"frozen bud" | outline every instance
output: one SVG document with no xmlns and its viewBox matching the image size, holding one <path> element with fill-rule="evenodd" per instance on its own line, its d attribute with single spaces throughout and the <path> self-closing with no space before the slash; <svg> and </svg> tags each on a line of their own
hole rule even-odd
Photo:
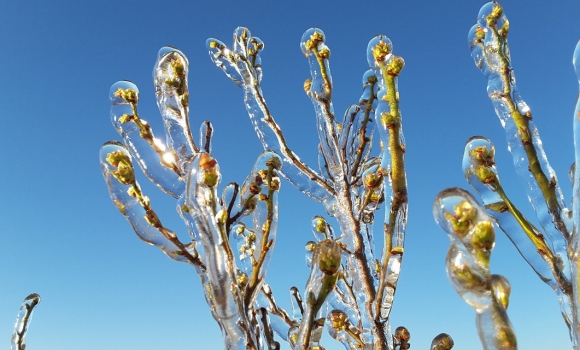
<svg viewBox="0 0 580 350">
<path fill-rule="evenodd" d="M 383 178 L 382 174 L 370 172 L 368 172 L 364 177 L 364 183 L 367 188 L 372 189 L 377 188 L 380 184 L 381 186 Z"/>
<path fill-rule="evenodd" d="M 453 339 L 449 335 L 445 333 L 441 333 L 434 338 L 431 344 L 430 350 L 450 350 L 454 347 L 454 343 Z"/>
<path fill-rule="evenodd" d="M 347 314 L 340 310 L 332 310 L 328 315 L 327 317 L 329 321 L 332 328 L 336 331 L 343 331 L 345 330 L 349 327 L 350 323 Z"/>
<path fill-rule="evenodd" d="M 380 40 L 377 44 L 372 50 L 373 57 L 374 57 L 377 62 L 382 62 L 389 53 L 390 55 L 391 49 L 391 44 L 387 43 L 382 40 Z"/>
<path fill-rule="evenodd" d="M 320 43 L 324 41 L 324 37 L 323 33 L 318 31 L 314 31 L 312 35 L 310 35 L 310 39 L 306 41 L 305 45 L 305 49 L 309 51 L 317 48 L 319 43 Z"/>
<path fill-rule="evenodd" d="M 483 165 L 481 165 L 476 167 L 475 174 L 478 180 L 483 183 L 486 184 L 490 184 L 496 182 L 497 179 L 496 174 L 490 167 Z"/>
<path fill-rule="evenodd" d="M 198 165 L 202 173 L 202 183 L 210 187 L 216 186 L 219 180 L 220 174 L 217 165 L 217 161 L 207 153 L 201 153 Z"/>
<path fill-rule="evenodd" d="M 281 183 L 280 178 L 276 176 L 277 177 L 272 177 L 269 188 L 272 190 L 276 191 L 280 190 Z"/>
<path fill-rule="evenodd" d="M 400 124 L 400 119 L 394 116 L 388 112 L 385 112 L 380 115 L 380 119 L 382 123 L 386 128 L 391 129 Z"/>
<path fill-rule="evenodd" d="M 173 59 L 171 63 L 171 67 L 172 67 L 176 76 L 181 76 L 184 74 L 185 70 L 183 63 L 180 59 Z"/>
<path fill-rule="evenodd" d="M 261 187 L 263 182 L 261 176 L 257 175 L 251 183 L 249 189 L 250 193 L 251 193 L 255 195 L 259 194 L 261 191 Z"/>
<path fill-rule="evenodd" d="M 307 93 L 305 94 L 309 94 L 311 89 L 312 84 L 312 80 L 313 79 L 309 78 L 307 79 L 306 79 L 303 85 L 304 91 Z"/>
<path fill-rule="evenodd" d="M 316 248 L 317 245 L 316 242 L 312 241 L 310 241 L 306 243 L 305 248 L 307 252 L 313 252 Z"/>
<path fill-rule="evenodd" d="M 135 176 L 130 157 L 123 151 L 117 150 L 118 151 L 111 152 L 107 155 L 106 159 L 108 163 L 117 168 L 118 169 L 110 173 L 121 183 L 127 185 L 135 183 Z"/>
<path fill-rule="evenodd" d="M 475 37 L 479 39 L 484 39 L 485 37 L 485 31 L 482 27 L 478 26 L 477 27 L 475 30 Z"/>
<path fill-rule="evenodd" d="M 491 12 L 487 17 L 486 19 L 489 26 L 494 26 L 497 22 L 498 19 L 502 16 L 503 12 L 503 10 L 501 6 L 496 2 Z"/>
<path fill-rule="evenodd" d="M 328 59 L 330 56 L 330 49 L 327 47 L 325 47 L 319 51 L 318 54 L 320 58 L 324 59 Z"/>
<path fill-rule="evenodd" d="M 225 224 L 228 218 L 227 211 L 223 209 L 220 209 L 216 215 L 216 222 L 220 223 L 221 224 Z"/>
<path fill-rule="evenodd" d="M 399 349 L 404 350 L 406 350 L 410 348 L 409 340 L 411 336 L 410 333 L 406 327 L 400 326 L 395 331 L 395 336 L 394 336 L 399 342 Z"/>
<path fill-rule="evenodd" d="M 455 233 L 461 236 L 465 235 L 472 227 L 472 220 L 476 219 L 477 213 L 477 209 L 471 204 L 467 201 L 463 200 L 458 204 L 454 207 L 454 213 L 445 212 L 445 216 L 448 221 L 452 224 L 453 229 Z"/>
<path fill-rule="evenodd" d="M 509 304 L 509 299 L 511 291 L 511 287 L 509 281 L 504 277 L 500 275 L 495 274 L 491 276 L 491 287 L 492 295 L 497 304 L 501 306 L 505 311 Z"/>
<path fill-rule="evenodd" d="M 399 326 L 395 331 L 395 338 L 400 341 L 407 341 L 411 338 L 410 333 L 407 328 L 403 326 Z"/>
<path fill-rule="evenodd" d="M 115 96 L 120 98 L 124 100 L 129 103 L 137 103 L 138 101 L 138 93 L 136 90 L 128 88 L 127 89 L 119 88 L 114 94 Z"/>
<path fill-rule="evenodd" d="M 388 63 L 387 70 L 387 74 L 391 75 L 392 76 L 398 76 L 404 67 L 405 62 L 403 58 L 399 56 L 394 56 L 390 62 Z"/>
<path fill-rule="evenodd" d="M 503 26 L 498 30 L 498 34 L 503 37 L 507 37 L 509 30 L 510 26 L 509 25 L 509 21 L 506 19 L 505 18 Z"/>
<path fill-rule="evenodd" d="M 491 250 L 493 248 L 495 240 L 495 234 L 492 222 L 488 220 L 477 222 L 474 228 L 473 234 L 471 240 L 472 245 L 476 248 L 479 249 Z"/>
<path fill-rule="evenodd" d="M 478 161 L 478 162 L 482 162 L 489 166 L 493 165 L 495 164 L 494 157 L 495 151 L 493 146 L 489 149 L 485 146 L 478 146 L 469 151 L 469 156 Z"/>
<path fill-rule="evenodd" d="M 267 160 L 265 164 L 268 166 L 270 166 L 275 169 L 278 170 L 282 167 L 281 159 L 276 156 L 272 156 Z"/>
<path fill-rule="evenodd" d="M 326 232 L 326 221 L 321 217 L 317 217 L 314 222 L 315 225 L 315 229 L 317 232 L 325 234 Z"/>
<path fill-rule="evenodd" d="M 239 272 L 239 274 L 237 278 L 237 281 L 238 285 L 243 286 L 245 286 L 249 280 L 248 275 L 243 272 Z"/>
<path fill-rule="evenodd" d="M 329 239 L 325 239 L 318 244 L 318 257 L 319 269 L 324 273 L 328 275 L 332 275 L 336 273 L 340 267 L 342 258 L 342 250 L 340 244 L 337 242 Z"/>
</svg>

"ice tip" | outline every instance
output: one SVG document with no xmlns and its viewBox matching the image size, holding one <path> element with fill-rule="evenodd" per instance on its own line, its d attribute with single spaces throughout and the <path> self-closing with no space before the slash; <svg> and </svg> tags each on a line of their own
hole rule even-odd
<svg viewBox="0 0 580 350">
<path fill-rule="evenodd" d="M 580 83 L 580 39 L 579 39 L 576 44 L 575 49 L 573 54 L 573 58 L 572 62 L 577 76 Z"/>
<path fill-rule="evenodd" d="M 319 45 L 325 43 L 325 36 L 324 32 L 320 29 L 315 27 L 312 27 L 305 31 L 301 39 L 300 46 L 302 51 L 305 56 L 310 56 L 312 50 L 317 49 Z"/>
<path fill-rule="evenodd" d="M 139 95 L 139 91 L 136 85 L 132 82 L 128 80 L 122 80 L 117 82 L 112 85 L 109 92 L 109 96 L 110 100 L 113 105 L 121 104 L 134 103 L 138 102 Z"/>
<path fill-rule="evenodd" d="M 24 302 L 31 302 L 31 304 L 35 304 L 35 305 L 40 303 L 41 299 L 40 295 L 36 293 L 30 293 L 24 300 Z"/>
</svg>

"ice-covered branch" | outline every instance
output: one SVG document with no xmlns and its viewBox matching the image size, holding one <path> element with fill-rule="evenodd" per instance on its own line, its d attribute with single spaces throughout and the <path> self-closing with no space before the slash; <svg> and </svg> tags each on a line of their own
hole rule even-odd
<svg viewBox="0 0 580 350">
<path fill-rule="evenodd" d="M 39 304 L 41 299 L 39 295 L 35 293 L 32 293 L 25 298 L 19 312 L 15 323 L 10 350 L 26 350 L 26 333 L 29 327 L 34 308 Z"/>
<path fill-rule="evenodd" d="M 489 261 L 495 242 L 495 234 L 492 220 L 484 210 L 468 192 L 457 188 L 451 188 L 441 192 L 437 197 L 433 206 L 433 214 L 438 224 L 448 235 L 451 242 L 446 259 L 446 270 L 451 283 L 456 291 L 476 312 L 476 323 L 480 339 L 485 350 L 504 350 L 517 349 L 517 341 L 510 322 L 506 312 L 509 302 L 510 286 L 508 281 L 503 276 L 489 274 Z"/>
<path fill-rule="evenodd" d="M 494 148 L 490 141 L 482 137 L 475 137 L 468 141 L 465 149 L 463 165 L 465 175 L 469 183 L 481 196 L 489 213 L 514 244 L 521 254 L 543 281 L 549 285 L 557 294 L 564 320 L 570 331 L 570 337 L 575 350 L 579 341 L 580 308 L 578 254 L 577 232 L 578 228 L 578 189 L 577 172 L 573 172 L 573 191 L 572 210 L 567 208 L 554 171 L 551 167 L 542 146 L 542 142 L 533 121 L 531 110 L 518 92 L 512 67 L 507 38 L 510 26 L 501 6 L 495 1 L 484 5 L 479 12 L 477 22 L 469 31 L 468 40 L 471 53 L 476 65 L 486 77 L 488 95 L 505 130 L 508 146 L 513 158 L 514 166 L 538 218 L 539 228 L 533 225 L 512 202 L 501 184 L 494 163 Z M 576 137 L 579 114 L 578 105 L 574 116 L 574 128 Z M 574 55 L 574 65 L 578 73 L 578 47 Z M 576 142 L 576 165 L 580 158 Z"/>
<path fill-rule="evenodd" d="M 334 191 L 326 179 L 308 166 L 290 149 L 281 130 L 268 108 L 260 86 L 262 74 L 260 53 L 264 46 L 263 42 L 258 37 L 252 37 L 250 32 L 247 28 L 239 27 L 234 32 L 234 45 L 232 51 L 218 39 L 207 39 L 207 45 L 211 60 L 230 78 L 244 90 L 244 101 L 249 116 L 259 138 L 265 149 L 277 152 L 283 159 L 281 174 L 290 182 L 300 190 L 314 199 L 322 202 L 333 199 Z"/>
</svg>

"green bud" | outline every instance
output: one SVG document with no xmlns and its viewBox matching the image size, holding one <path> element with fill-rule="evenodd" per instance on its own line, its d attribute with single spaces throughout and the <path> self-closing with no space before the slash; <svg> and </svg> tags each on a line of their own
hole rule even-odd
<svg viewBox="0 0 580 350">
<path fill-rule="evenodd" d="M 495 240 L 495 234 L 493 224 L 489 219 L 484 221 L 480 221 L 475 225 L 471 239 L 471 242 L 474 247 L 478 249 L 484 249 L 489 251 L 493 248 Z"/>
<path fill-rule="evenodd" d="M 337 272 L 340 267 L 342 259 L 342 251 L 341 247 L 339 243 L 329 239 L 325 239 L 319 243 L 317 248 L 319 268 L 322 272 L 328 275 L 333 275 Z"/>
</svg>

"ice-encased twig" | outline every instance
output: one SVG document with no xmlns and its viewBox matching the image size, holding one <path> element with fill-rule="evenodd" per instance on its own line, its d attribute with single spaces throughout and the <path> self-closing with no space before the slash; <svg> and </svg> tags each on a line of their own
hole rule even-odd
<svg viewBox="0 0 580 350">
<path fill-rule="evenodd" d="M 332 80 L 329 63 L 330 50 L 320 29 L 311 28 L 302 37 L 301 46 L 310 63 L 311 77 L 303 86 L 314 104 L 319 134 L 320 170 L 326 177 L 315 172 L 299 161 L 297 156 L 290 152 L 280 128 L 274 121 L 266 105 L 260 88 L 261 72 L 259 54 L 263 47 L 262 41 L 251 36 L 247 28 L 237 28 L 234 33 L 234 45 L 232 51 L 217 39 L 208 39 L 207 44 L 212 61 L 243 89 L 246 108 L 258 135 L 265 148 L 279 153 L 285 159 L 281 174 L 304 193 L 324 203 L 327 211 L 339 221 L 341 232 L 340 238 L 349 254 L 345 266 L 345 283 L 339 283 L 332 303 L 351 316 L 350 322 L 359 327 L 360 339 L 366 345 L 381 349 L 389 348 L 390 331 L 388 319 L 400 270 L 407 213 L 407 195 L 404 156 L 405 147 L 401 126 L 401 117 L 398 103 L 397 78 L 405 62 L 391 53 L 392 45 L 386 36 L 378 36 L 369 43 L 367 58 L 371 69 L 363 75 L 363 94 L 358 105 L 353 105 L 347 111 L 342 125 L 336 122 L 332 105 Z M 374 244 L 372 231 L 375 212 L 385 201 L 384 250 L 380 261 L 374 258 Z M 381 142 L 384 148 L 378 157 L 370 158 L 372 123 L 376 123 L 381 133 Z M 380 124 L 375 122 L 375 106 L 382 106 Z M 347 313 L 349 307 L 356 311 Z"/>
<path fill-rule="evenodd" d="M 309 167 L 289 148 L 279 126 L 274 119 L 267 106 L 260 87 L 261 76 L 260 53 L 264 45 L 259 38 L 253 37 L 247 28 L 239 27 L 234 31 L 234 51 L 229 50 L 220 40 L 208 38 L 207 43 L 211 60 L 219 67 L 237 84 L 244 90 L 244 101 L 249 117 L 264 148 L 279 153 L 283 159 L 281 174 L 290 182 L 300 190 L 314 199 L 323 202 L 332 199 L 334 190 L 325 178 Z"/>
<path fill-rule="evenodd" d="M 509 199 L 502 186 L 495 165 L 495 149 L 491 141 L 482 137 L 473 137 L 466 143 L 463 159 L 464 175 L 471 186 L 478 192 L 484 203 L 488 214 L 493 217 L 498 225 L 506 234 L 514 244 L 520 253 L 542 280 L 558 293 L 571 294 L 571 283 L 559 264 L 559 257 L 554 254 L 552 248 L 548 246 L 542 233 L 528 221 Z"/>
<path fill-rule="evenodd" d="M 151 206 L 149 198 L 143 194 L 135 177 L 135 173 L 132 163 L 132 158 L 125 146 L 119 143 L 112 141 L 102 146 L 100 154 L 101 169 L 109 190 L 110 195 L 116 207 L 128 220 L 139 237 L 146 242 L 162 249 L 165 254 L 176 261 L 189 262 L 205 270 L 204 264 L 200 260 L 195 250 L 195 243 L 185 245 L 179 241 L 175 233 L 163 226 L 157 215 Z"/>
<path fill-rule="evenodd" d="M 331 239 L 325 239 L 317 244 L 314 249 L 310 275 L 306 284 L 305 291 L 305 299 L 302 304 L 303 308 L 303 312 L 299 327 L 295 335 L 290 340 L 295 350 L 307 350 L 318 346 L 319 341 L 322 334 L 321 329 L 324 324 L 324 316 L 320 322 L 315 320 L 319 311 L 325 302 L 327 297 L 333 290 L 340 275 L 339 270 L 341 266 L 342 256 L 342 250 L 341 246 L 338 242 Z"/>
<path fill-rule="evenodd" d="M 29 327 L 34 308 L 40 303 L 41 299 L 39 295 L 35 293 L 32 293 L 25 298 L 17 316 L 11 341 L 11 346 L 10 350 L 26 350 L 26 333 Z"/>
<path fill-rule="evenodd" d="M 573 232 L 569 243 L 571 255 L 570 256 L 572 263 L 572 271 L 574 278 L 572 278 L 573 290 L 574 290 L 573 299 L 576 302 L 572 304 L 574 317 L 573 321 L 572 329 L 579 330 L 580 324 L 580 172 L 575 169 L 573 176 L 573 195 L 572 199 L 573 217 Z M 574 143 L 575 149 L 575 165 L 580 164 L 580 93 L 576 104 L 573 116 Z M 573 63 L 576 74 L 580 85 L 580 40 L 576 45 L 573 58 Z M 576 341 L 576 344 L 580 344 L 580 331 L 576 331 L 573 335 Z"/>
<path fill-rule="evenodd" d="M 101 149 L 101 167 L 114 204 L 129 221 L 140 238 L 158 247 L 175 260 L 193 264 L 201 279 L 206 300 L 213 316 L 222 330 L 225 349 L 260 349 L 265 346 L 276 347 L 277 342 L 272 340 L 272 332 L 280 321 L 290 323 L 287 313 L 276 305 L 272 295 L 267 293 L 263 286 L 275 241 L 277 226 L 277 193 L 280 187 L 278 175 L 282 162 L 276 153 L 266 151 L 258 158 L 250 176 L 242 186 L 232 183 L 226 186 L 221 198 L 216 194 L 221 176 L 217 162 L 211 155 L 211 137 L 213 130 L 211 123 L 205 121 L 200 129 L 199 147 L 194 143 L 188 124 L 189 97 L 187 90 L 187 59 L 178 49 L 164 48 L 160 51 L 154 74 L 159 109 L 163 117 L 167 144 L 155 137 L 151 128 L 137 113 L 138 89 L 134 84 L 124 81 L 114 84 L 111 90 L 111 116 L 114 125 L 128 146 L 114 141 L 107 142 Z M 174 232 L 164 227 L 136 180 L 132 159 L 136 159 L 149 179 L 165 192 L 177 198 L 177 210 L 187 227 L 192 241 L 186 244 L 181 242 Z M 250 263 L 244 272 L 237 267 L 245 261 L 232 246 L 230 238 L 240 228 L 246 227 L 240 220 L 252 214 L 249 236 L 253 236 L 253 250 L 247 257 Z M 275 322 L 271 323 L 269 316 L 264 314 L 265 309 L 269 311 Z M 254 58 L 252 63 L 260 63 Z"/>
<path fill-rule="evenodd" d="M 433 206 L 433 214 L 436 221 L 443 230 L 447 233 L 450 240 L 450 245 L 446 260 L 446 269 L 450 281 L 456 292 L 476 311 L 476 324 L 481 342 L 485 350 L 517 350 L 517 341 L 506 311 L 508 306 L 510 289 L 509 282 L 502 276 L 489 274 L 489 261 L 495 242 L 495 234 L 492 220 L 485 211 L 468 192 L 457 188 L 449 188 L 438 194 Z"/>
<path fill-rule="evenodd" d="M 516 245 L 524 257 L 542 278 L 546 276 L 545 267 L 541 260 L 533 257 L 530 247 L 530 242 L 538 250 L 539 254 L 548 266 L 553 278 L 544 279 L 557 293 L 564 319 L 570 331 L 570 337 L 575 349 L 580 340 L 579 319 L 578 271 L 574 240 L 577 216 L 577 192 L 573 191 L 572 212 L 564 205 L 564 199 L 555 174 L 546 157 L 538 131 L 533 123 L 531 111 L 517 91 L 507 41 L 509 23 L 498 2 L 490 2 L 483 6 L 478 15 L 477 24 L 472 27 L 468 36 L 469 46 L 476 65 L 488 79 L 487 90 L 496 112 L 506 132 L 506 136 L 515 167 L 538 218 L 542 231 L 532 226 L 510 202 L 500 184 L 483 186 L 471 183 L 473 187 L 492 189 L 483 194 L 484 201 L 499 197 L 501 201 L 494 210 L 500 214 L 494 215 L 502 228 Z M 578 185 L 575 173 L 573 183 L 574 189 Z M 578 115 L 574 114 L 574 123 L 577 124 Z M 508 211 L 511 215 L 502 214 L 500 210 Z M 524 235 L 528 237 L 529 242 L 524 243 Z"/>
<path fill-rule="evenodd" d="M 515 76 L 511 65 L 507 40 L 509 28 L 509 23 L 500 5 L 496 2 L 490 2 L 482 7 L 479 13 L 477 24 L 472 27 L 468 37 L 471 53 L 477 65 L 488 79 L 487 90 L 496 112 L 505 130 L 509 149 L 512 154 L 515 168 L 524 185 L 528 197 L 536 212 L 540 223 L 548 239 L 552 242 L 551 246 L 558 251 L 566 249 L 566 240 L 569 236 L 571 231 L 571 221 L 555 173 L 549 163 L 542 146 L 538 131 L 533 122 L 531 110 L 519 94 L 515 82 Z"/>
<path fill-rule="evenodd" d="M 367 58 L 369 65 L 373 69 L 378 82 L 377 105 L 375 112 L 379 122 L 377 124 L 384 149 L 381 153 L 381 171 L 386 180 L 383 184 L 385 200 L 384 247 L 382 258 L 382 267 L 377 295 L 376 312 L 383 319 L 388 319 L 391 310 L 402 261 L 407 214 L 407 186 L 404 162 L 405 144 L 402 128 L 402 118 L 399 106 L 399 96 L 397 84 L 398 77 L 404 66 L 404 59 L 392 53 L 393 47 L 392 42 L 385 35 L 378 35 L 370 41 L 367 48 Z"/>
<path fill-rule="evenodd" d="M 158 107 L 165 125 L 166 135 L 166 143 L 178 160 L 179 167 L 182 174 L 185 172 L 185 164 L 198 150 L 191 133 L 189 125 L 189 93 L 187 83 L 187 77 L 189 64 L 187 59 L 182 52 L 174 48 L 168 47 L 164 47 L 159 51 L 157 61 L 153 73 L 157 101 Z"/>
<path fill-rule="evenodd" d="M 316 115 L 317 127 L 319 139 L 319 146 L 326 165 L 328 169 L 329 176 L 335 183 L 339 181 L 344 181 L 346 168 L 344 159 L 339 146 L 339 141 L 338 126 L 335 119 L 332 101 L 332 90 L 333 88 L 329 62 L 330 50 L 325 41 L 325 36 L 321 29 L 315 28 L 310 28 L 303 35 L 300 45 L 303 53 L 309 60 L 311 78 L 305 84 L 305 90 L 313 104 Z"/>
</svg>

